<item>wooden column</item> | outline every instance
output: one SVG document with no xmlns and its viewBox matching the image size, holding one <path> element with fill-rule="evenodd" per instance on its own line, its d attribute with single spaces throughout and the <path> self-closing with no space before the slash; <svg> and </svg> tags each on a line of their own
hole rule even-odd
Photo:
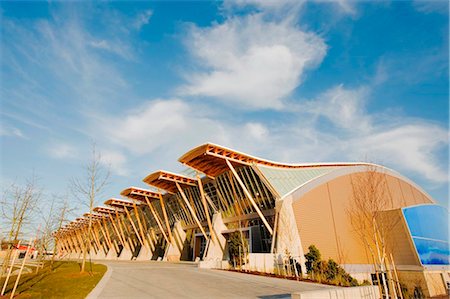
<svg viewBox="0 0 450 299">
<path fill-rule="evenodd" d="M 138 224 L 139 229 L 141 234 L 141 238 L 144 243 L 143 247 L 144 246 L 150 251 L 149 245 L 148 244 L 147 239 L 145 236 L 145 234 L 144 229 L 142 224 L 137 206 L 135 202 L 133 200 L 133 206 L 135 214 Z"/>
<path fill-rule="evenodd" d="M 209 213 L 209 209 L 207 205 L 206 199 L 203 187 L 200 176 L 197 174 L 198 187 L 199 187 L 202 203 L 205 210 L 208 226 L 210 234 L 211 240 L 215 243 L 216 236 L 215 235 Z"/>
<path fill-rule="evenodd" d="M 118 229 L 111 214 L 109 213 L 108 213 L 110 220 L 117 235 L 119 239 L 122 244 L 122 246 L 128 248 L 128 244 L 125 242 L 123 238 L 124 238 Z"/>
<path fill-rule="evenodd" d="M 124 220 L 120 216 L 116 210 L 116 215 L 118 222 L 120 230 L 123 232 L 123 229 L 125 230 L 128 236 L 127 240 L 128 240 L 129 245 L 131 246 L 131 249 L 134 253 L 135 249 L 135 245 L 133 239 L 131 238 L 132 234 L 129 231 L 127 225 L 126 225 Z M 123 228 L 122 227 L 123 224 Z M 125 233 L 124 234 L 125 236 Z"/>
<path fill-rule="evenodd" d="M 151 204 L 147 196 L 145 196 L 146 201 L 148 206 L 149 206 L 151 212 L 154 217 L 161 232 L 164 238 L 166 239 L 167 243 L 171 243 L 170 242 L 168 238 L 165 233 L 164 229 L 161 222 L 160 221 L 159 217 L 156 212 L 154 208 Z"/>
<path fill-rule="evenodd" d="M 206 240 L 208 240 L 209 239 L 200 222 L 194 210 L 188 200 L 184 192 L 178 183 L 179 182 L 175 182 L 176 185 L 182 197 L 191 213 L 195 221 L 200 229 Z"/>
<path fill-rule="evenodd" d="M 141 244 L 141 246 L 145 246 L 138 231 L 132 218 L 131 215 L 128 210 L 126 206 L 124 206 L 125 211 L 130 222 L 138 239 Z"/>
<path fill-rule="evenodd" d="M 271 227 L 264 216 L 256 203 L 239 176 L 229 160 L 225 159 L 226 162 L 228 166 L 232 172 L 242 189 L 243 189 L 244 193 L 251 203 L 262 221 L 271 235 L 273 234 L 273 231 Z"/>
<path fill-rule="evenodd" d="M 176 244 L 172 234 L 169 221 L 165 207 L 165 206 L 162 195 L 161 193 L 158 193 L 159 195 L 160 202 L 162 210 L 166 225 L 170 242 L 170 243 L 175 245 Z"/>
</svg>

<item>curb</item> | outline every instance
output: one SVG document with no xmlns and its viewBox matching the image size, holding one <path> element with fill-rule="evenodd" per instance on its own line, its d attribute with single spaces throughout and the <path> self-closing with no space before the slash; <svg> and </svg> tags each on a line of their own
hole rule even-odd
<svg viewBox="0 0 450 299">
<path fill-rule="evenodd" d="M 86 299 L 97 299 L 98 297 L 105 287 L 111 276 L 113 271 L 112 267 L 108 267 L 108 265 L 104 264 L 107 268 L 107 270 L 103 277 L 102 278 L 92 291 L 87 295 Z"/>
</svg>

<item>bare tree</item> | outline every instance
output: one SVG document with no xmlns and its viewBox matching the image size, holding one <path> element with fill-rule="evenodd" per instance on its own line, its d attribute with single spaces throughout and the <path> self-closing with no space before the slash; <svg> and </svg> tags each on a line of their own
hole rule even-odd
<svg viewBox="0 0 450 299">
<path fill-rule="evenodd" d="M 85 164 L 84 173 L 81 177 L 71 179 L 71 188 L 74 195 L 83 205 L 89 208 L 89 213 L 92 213 L 97 200 L 103 190 L 109 181 L 110 175 L 110 168 L 103 165 L 101 158 L 101 154 L 96 149 L 96 144 L 92 142 L 90 160 Z M 90 238 L 92 227 L 92 220 L 89 216 L 88 231 L 87 237 L 84 241 L 83 246 L 83 257 L 82 261 L 81 272 L 85 272 L 85 266 L 87 254 L 91 252 L 91 242 Z"/>
<path fill-rule="evenodd" d="M 56 227 L 55 211 L 55 207 L 56 197 L 52 195 L 52 198 L 48 205 L 47 203 L 40 208 L 39 209 L 41 217 L 41 235 L 36 241 L 36 247 L 39 248 L 40 256 L 47 252 L 50 247 L 53 240 L 52 234 Z"/>
<path fill-rule="evenodd" d="M 3 224 L 7 229 L 7 237 L 8 248 L 5 259 L 4 259 L 0 275 L 2 277 L 9 264 L 14 243 L 22 236 L 24 230 L 31 222 L 41 197 L 42 191 L 38 186 L 36 176 L 33 174 L 31 178 L 27 180 L 24 185 L 20 185 L 13 183 L 4 193 L 1 202 L 1 207 L 3 218 L 2 220 Z"/>
<path fill-rule="evenodd" d="M 389 297 L 389 291 L 395 292 L 395 285 L 388 291 L 387 281 L 386 282 L 385 273 L 389 275 L 389 249 L 388 242 L 389 234 L 396 225 L 399 220 L 394 217 L 387 217 L 383 212 L 394 208 L 393 200 L 388 188 L 385 175 L 377 170 L 376 166 L 369 165 L 365 171 L 353 176 L 352 177 L 352 186 L 353 192 L 347 212 L 350 218 L 352 227 L 359 236 L 361 240 L 372 256 L 378 282 L 380 279 L 378 273 L 381 273 L 381 280 L 384 296 Z"/>
<path fill-rule="evenodd" d="M 59 231 L 68 220 L 68 217 L 74 209 L 74 208 L 70 206 L 67 196 L 61 202 L 57 212 L 57 218 L 55 218 L 56 222 L 56 224 L 55 231 Z M 51 266 L 53 269 L 54 260 L 57 253 L 58 246 L 59 241 L 57 237 L 54 240 L 53 253 L 51 261 Z"/>
</svg>

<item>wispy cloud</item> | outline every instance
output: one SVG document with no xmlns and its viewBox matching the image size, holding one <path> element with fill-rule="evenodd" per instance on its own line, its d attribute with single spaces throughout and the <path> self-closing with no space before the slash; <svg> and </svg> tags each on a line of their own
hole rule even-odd
<svg viewBox="0 0 450 299">
<path fill-rule="evenodd" d="M 115 174 L 121 176 L 125 176 L 129 175 L 129 170 L 127 166 L 127 161 L 128 163 L 127 157 L 122 153 L 118 151 L 114 150 L 105 150 L 101 151 L 101 163 L 107 167 L 110 167 L 111 171 Z"/>
<path fill-rule="evenodd" d="M 281 22 L 265 21 L 262 15 L 256 14 L 244 17 L 234 17 L 229 19 L 222 24 L 218 24 L 205 28 L 191 26 L 186 43 L 192 54 L 196 58 L 201 70 L 197 72 L 190 73 L 186 78 L 189 83 L 181 88 L 181 94 L 203 96 L 216 98 L 230 105 L 239 104 L 242 108 L 253 109 L 264 109 L 269 108 L 280 109 L 284 106 L 283 101 L 301 82 L 307 70 L 319 64 L 325 55 L 327 48 L 322 38 L 310 32 L 304 32 L 289 21 Z"/>
<path fill-rule="evenodd" d="M 77 148 L 67 143 L 52 143 L 48 148 L 48 153 L 51 158 L 62 159 L 75 159 L 79 157 L 79 154 Z"/>
<path fill-rule="evenodd" d="M 448 14 L 449 12 L 449 2 L 445 0 L 413 0 L 413 5 L 417 11 L 428 14 L 431 13 L 435 13 Z"/>
<path fill-rule="evenodd" d="M 371 97 L 371 87 L 364 86 L 353 89 L 346 89 L 341 85 L 331 88 L 318 96 L 316 100 L 308 103 L 307 110 L 315 115 L 327 119 L 333 125 L 324 127 L 315 125 L 315 129 L 319 131 L 317 135 L 336 135 L 339 139 L 324 138 L 331 141 L 334 152 L 332 156 L 346 157 L 350 159 L 369 157 L 369 158 L 424 177 L 430 181 L 438 183 L 448 182 L 447 165 L 439 162 L 439 153 L 449 145 L 449 132 L 439 124 L 418 119 L 410 118 L 400 115 L 371 114 L 366 109 L 367 102 Z M 321 119 L 315 120 L 320 123 Z"/>
<path fill-rule="evenodd" d="M 136 30 L 140 30 L 141 28 L 149 23 L 151 18 L 153 14 L 153 11 L 151 10 L 147 10 L 138 14 L 135 18 L 134 23 L 133 21 L 133 26 Z"/>
<path fill-rule="evenodd" d="M 10 126 L 4 124 L 0 124 L 0 136 L 12 136 L 26 139 L 27 138 L 20 129 Z"/>
</svg>

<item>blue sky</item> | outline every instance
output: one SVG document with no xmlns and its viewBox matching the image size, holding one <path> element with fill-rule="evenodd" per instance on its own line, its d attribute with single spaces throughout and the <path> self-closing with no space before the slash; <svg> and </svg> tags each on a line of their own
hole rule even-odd
<svg viewBox="0 0 450 299">
<path fill-rule="evenodd" d="M 118 195 L 121 190 L 131 185 L 146 187 L 140 180 L 156 169 L 182 171 L 177 158 L 194 146 L 209 141 L 272 160 L 289 162 L 354 161 L 366 160 L 386 165 L 413 180 L 440 202 L 447 204 L 449 183 L 448 168 L 449 132 L 448 1 L 376 1 L 371 2 L 339 1 L 307 1 L 261 2 L 244 0 L 219 2 L 198 1 L 118 2 L 1 2 L 1 128 L 1 187 L 5 188 L 13 182 L 23 182 L 33 171 L 39 176 L 46 195 L 67 193 L 70 178 L 80 176 L 89 153 L 91 140 L 95 140 L 104 160 L 112 169 L 111 181 L 99 202 Z"/>
</svg>

